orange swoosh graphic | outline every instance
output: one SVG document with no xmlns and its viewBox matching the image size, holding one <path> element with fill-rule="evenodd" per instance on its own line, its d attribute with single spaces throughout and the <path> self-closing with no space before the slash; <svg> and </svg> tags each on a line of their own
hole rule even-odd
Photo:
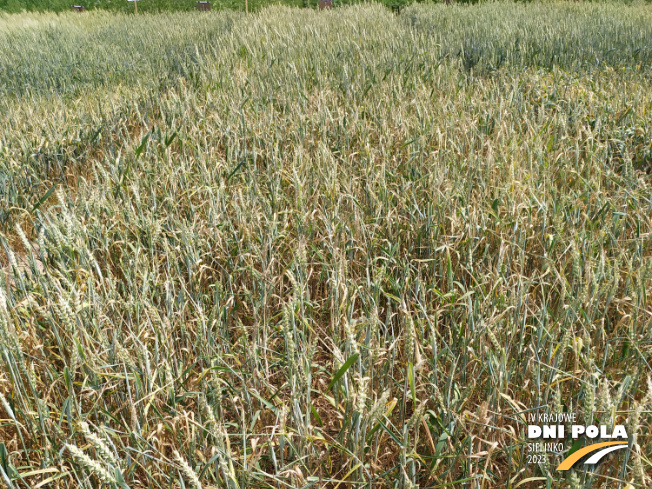
<svg viewBox="0 0 652 489">
<path fill-rule="evenodd" d="M 617 445 L 627 445 L 628 442 L 604 442 L 602 443 L 592 444 L 577 451 L 567 458 L 557 467 L 556 471 L 563 471 L 568 470 L 580 459 L 584 456 L 590 453 L 605 447 Z"/>
</svg>

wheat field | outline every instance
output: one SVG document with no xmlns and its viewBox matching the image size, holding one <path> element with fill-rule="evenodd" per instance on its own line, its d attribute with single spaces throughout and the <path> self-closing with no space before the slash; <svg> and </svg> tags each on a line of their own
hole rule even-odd
<svg viewBox="0 0 652 489">
<path fill-rule="evenodd" d="M 645 488 L 651 480 L 652 336 L 652 8 L 646 4 L 560 3 L 488 3 L 473 7 L 430 5 L 409 6 L 398 16 L 374 3 L 325 12 L 273 6 L 255 14 L 228 12 L 130 15 L 97 11 L 84 14 L 26 13 L 0 16 L 0 431 L 0 482 L 10 488 L 464 488 Z M 624 424 L 630 435 L 628 449 L 591 468 L 558 473 L 555 468 L 570 448 L 537 464 L 528 460 L 527 412 L 577 413 L 585 423 Z"/>
</svg>

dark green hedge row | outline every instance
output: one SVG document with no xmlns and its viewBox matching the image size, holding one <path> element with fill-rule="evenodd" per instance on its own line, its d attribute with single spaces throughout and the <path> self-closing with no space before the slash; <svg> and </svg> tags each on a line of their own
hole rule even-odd
<svg viewBox="0 0 652 489">
<path fill-rule="evenodd" d="M 82 5 L 89 9 L 99 8 L 112 11 L 134 11 L 133 3 L 126 0 L 0 0 L 0 11 L 13 13 L 23 11 L 63 11 L 70 10 L 73 4 Z M 196 0 L 139 0 L 138 7 L 138 12 L 177 11 L 188 11 L 196 9 Z M 279 4 L 291 6 L 316 8 L 319 0 L 248 0 L 248 9 L 254 11 L 269 5 Z M 245 0 L 211 0 L 212 9 L 226 9 L 245 10 Z M 380 0 L 388 7 L 405 5 L 413 0 Z M 334 6 L 356 3 L 360 3 L 360 0 L 333 0 Z"/>
<path fill-rule="evenodd" d="M 23 11 L 53 11 L 57 12 L 71 10 L 72 5 L 82 5 L 87 9 L 93 9 L 97 8 L 112 11 L 134 11 L 134 4 L 125 0 L 0 0 L 0 12 L 15 13 Z M 138 12 L 185 11 L 196 10 L 196 0 L 139 0 L 138 7 Z M 266 6 L 279 4 L 283 5 L 299 7 L 317 8 L 319 0 L 248 0 L 248 7 L 251 12 Z M 245 0 L 211 0 L 212 8 L 218 10 L 222 9 L 245 10 Z M 375 0 L 389 8 L 396 7 L 402 7 L 412 3 L 442 3 L 447 0 Z M 339 6 L 366 2 L 370 0 L 332 0 L 334 6 Z M 456 3 L 479 3 L 483 0 L 450 0 Z M 631 3 L 636 0 L 614 0 L 619 3 Z M 515 0 L 519 2 L 528 2 L 533 0 Z"/>
</svg>

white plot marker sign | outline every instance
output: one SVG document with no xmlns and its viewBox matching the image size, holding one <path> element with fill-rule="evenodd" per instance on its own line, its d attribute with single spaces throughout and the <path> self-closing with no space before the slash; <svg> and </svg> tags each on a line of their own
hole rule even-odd
<svg viewBox="0 0 652 489">
<path fill-rule="evenodd" d="M 132 2 L 134 3 L 135 13 L 136 15 L 137 13 L 137 6 L 138 0 L 127 0 L 128 2 Z"/>
</svg>

